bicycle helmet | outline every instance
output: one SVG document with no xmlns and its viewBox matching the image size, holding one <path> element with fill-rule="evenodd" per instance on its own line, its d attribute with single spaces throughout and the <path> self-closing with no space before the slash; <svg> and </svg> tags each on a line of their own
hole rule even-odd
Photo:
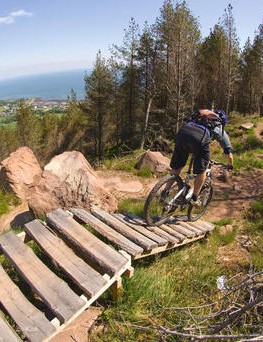
<svg viewBox="0 0 263 342">
<path fill-rule="evenodd" d="M 227 121 L 227 117 L 226 113 L 222 110 L 221 109 L 217 109 L 216 111 L 215 109 L 215 113 L 218 114 L 222 122 L 222 126 L 224 127 L 226 125 Z"/>
</svg>

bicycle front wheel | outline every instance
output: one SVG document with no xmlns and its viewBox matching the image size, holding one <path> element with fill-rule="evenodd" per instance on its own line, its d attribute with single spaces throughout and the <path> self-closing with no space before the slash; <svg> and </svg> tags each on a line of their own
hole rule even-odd
<svg viewBox="0 0 263 342">
<path fill-rule="evenodd" d="M 203 216 L 212 198 L 213 193 L 213 189 L 211 184 L 208 184 L 204 187 L 203 187 L 198 197 L 201 201 L 204 204 L 200 207 L 197 207 L 190 204 L 189 205 L 187 214 L 189 222 L 190 221 L 196 221 Z"/>
<path fill-rule="evenodd" d="M 144 215 L 146 223 L 151 226 L 158 226 L 166 222 L 174 213 L 178 207 L 178 205 L 176 202 L 180 203 L 180 190 L 182 189 L 183 183 L 179 176 L 171 175 L 167 175 L 158 182 L 153 188 L 149 194 L 146 200 L 144 207 Z M 169 185 L 169 190 L 165 192 L 165 190 Z"/>
</svg>

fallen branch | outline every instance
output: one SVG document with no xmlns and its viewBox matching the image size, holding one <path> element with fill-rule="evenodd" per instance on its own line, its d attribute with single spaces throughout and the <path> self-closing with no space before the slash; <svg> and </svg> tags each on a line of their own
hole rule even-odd
<svg viewBox="0 0 263 342">
<path fill-rule="evenodd" d="M 234 313 L 227 319 L 224 321 L 218 326 L 211 331 L 212 334 L 218 333 L 226 327 L 233 322 L 238 318 L 246 311 L 254 307 L 262 302 L 263 304 L 263 296 L 260 296 L 253 301 L 245 305 Z"/>
<path fill-rule="evenodd" d="M 213 340 L 220 339 L 218 340 L 230 339 L 235 340 L 233 339 L 252 338 L 258 338 L 258 335 L 253 334 L 247 335 L 213 335 L 199 334 L 201 335 L 185 333 L 174 330 L 171 330 L 161 326 L 162 327 L 155 327 L 149 328 L 151 327 L 146 327 L 130 324 L 127 326 L 130 327 L 140 330 L 145 331 L 155 331 L 176 336 L 190 338 L 193 340 L 209 340 L 207 339 Z"/>
</svg>

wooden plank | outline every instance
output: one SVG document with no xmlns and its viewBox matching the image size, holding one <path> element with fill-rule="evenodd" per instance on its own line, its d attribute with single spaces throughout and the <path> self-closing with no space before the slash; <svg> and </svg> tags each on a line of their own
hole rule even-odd
<svg viewBox="0 0 263 342">
<path fill-rule="evenodd" d="M 186 240 L 186 236 L 184 236 L 184 235 L 177 232 L 177 231 L 166 224 L 163 224 L 158 227 L 163 230 L 176 238 L 178 243 L 184 240 L 185 238 Z"/>
<path fill-rule="evenodd" d="M 202 234 L 203 232 L 204 231 L 199 228 L 195 227 L 192 225 L 191 225 L 187 222 L 180 222 L 180 225 L 191 231 L 193 231 L 195 234 L 196 235 Z"/>
<path fill-rule="evenodd" d="M 0 302 L 1 304 L 16 323 L 19 327 L 28 340 L 33 341 L 42 341 L 52 334 L 56 329 L 48 320 L 42 312 L 35 308 L 32 303 L 27 300 L 27 299 L 20 290 L 13 282 L 9 277 L 1 265 L 0 268 Z M 2 338 L 4 337 L 3 342 L 4 341 L 9 341 L 5 336 L 9 336 L 4 334 L 3 322 L 0 318 L 0 333 Z M 12 341 L 18 341 L 18 339 L 9 339 Z"/>
<path fill-rule="evenodd" d="M 190 238 L 196 236 L 196 234 L 192 231 L 182 226 L 182 225 L 178 223 L 176 224 L 169 224 L 170 227 L 175 230 L 187 237 Z"/>
<path fill-rule="evenodd" d="M 170 225 L 166 224 L 163 224 L 159 227 L 161 228 L 168 232 L 168 233 L 173 235 L 174 236 L 180 240 L 178 241 L 181 241 L 185 240 L 188 236 L 186 234 L 182 234 L 181 230 L 180 229 L 178 230 L 176 225 L 168 224 Z"/>
<path fill-rule="evenodd" d="M 91 297 L 95 295 L 108 282 L 103 277 L 103 276 L 96 271 L 75 254 L 62 240 L 53 234 L 38 220 L 33 221 L 25 224 L 25 230 L 46 254 L 57 263 L 57 264 L 69 277 L 76 284 L 84 291 L 84 293 Z"/>
<path fill-rule="evenodd" d="M 201 223 L 197 221 L 195 222 L 187 222 L 189 225 L 193 227 L 198 229 L 204 233 L 206 233 L 211 230 L 206 227 Z"/>
<path fill-rule="evenodd" d="M 125 236 L 130 240 L 137 244 L 145 250 L 149 250 L 154 248 L 158 246 L 158 244 L 140 233 L 139 233 L 125 224 L 120 221 L 105 211 L 96 209 L 91 211 L 92 214 L 110 226 L 121 234 Z"/>
<path fill-rule="evenodd" d="M 168 242 L 168 240 L 161 237 L 153 232 L 149 231 L 148 229 L 141 225 L 133 221 L 127 216 L 125 216 L 121 214 L 114 214 L 113 216 L 120 220 L 120 221 L 124 223 L 135 230 L 149 238 L 154 241 L 159 245 L 157 246 L 163 246 L 167 244 Z"/>
<path fill-rule="evenodd" d="M 74 220 L 72 216 L 61 209 L 57 209 L 47 214 L 47 223 L 55 230 L 72 246 L 82 254 L 83 258 L 90 263 L 96 268 L 103 272 L 113 275 L 121 271 L 127 265 L 128 261 L 125 257 L 103 242 Z"/>
<path fill-rule="evenodd" d="M 128 253 L 129 254 L 134 257 L 139 254 L 143 253 L 143 248 L 142 248 L 131 241 L 98 219 L 91 214 L 82 209 L 73 208 L 69 210 L 76 218 L 89 225 L 97 232 L 111 242 Z"/>
<path fill-rule="evenodd" d="M 17 342 L 22 341 L 18 336 L 11 328 L 2 315 L 0 313 L 0 342 Z"/>
<path fill-rule="evenodd" d="M 174 244 L 179 242 L 178 238 L 175 237 L 175 236 L 168 233 L 162 229 L 158 227 L 152 226 L 146 226 L 146 225 L 145 221 L 141 218 L 129 212 L 126 212 L 125 215 L 131 218 L 134 222 L 142 225 L 146 227 L 147 227 L 147 229 L 151 231 L 165 239 L 167 239 L 170 244 Z"/>
<path fill-rule="evenodd" d="M 72 291 L 67 284 L 48 269 L 33 252 L 30 248 L 23 244 L 19 238 L 11 231 L 0 237 L 0 245 L 4 253 L 11 261 L 15 265 L 16 269 L 42 299 L 45 303 L 54 313 L 59 319 L 62 322 L 66 321 L 79 310 L 81 309 L 85 302 Z"/>
<path fill-rule="evenodd" d="M 196 223 L 194 224 L 201 225 L 207 228 L 207 230 L 211 231 L 212 230 L 215 228 L 215 225 L 211 223 L 206 221 L 199 220 L 193 223 Z"/>
</svg>

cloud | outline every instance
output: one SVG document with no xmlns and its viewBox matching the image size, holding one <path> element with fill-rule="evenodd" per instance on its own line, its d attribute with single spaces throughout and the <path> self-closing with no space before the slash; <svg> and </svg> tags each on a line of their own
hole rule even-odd
<svg viewBox="0 0 263 342">
<path fill-rule="evenodd" d="M 24 16 L 28 17 L 33 16 L 33 13 L 25 11 L 26 10 L 21 9 L 21 10 L 14 11 L 9 13 L 9 15 L 2 17 L 0 17 L 0 24 L 11 24 L 15 22 L 15 18 L 20 17 L 24 17 Z"/>
<path fill-rule="evenodd" d="M 28 12 L 22 9 L 22 10 L 15 11 L 10 13 L 9 16 L 14 17 L 28 16 L 32 16 L 33 14 L 30 12 Z"/>
</svg>

